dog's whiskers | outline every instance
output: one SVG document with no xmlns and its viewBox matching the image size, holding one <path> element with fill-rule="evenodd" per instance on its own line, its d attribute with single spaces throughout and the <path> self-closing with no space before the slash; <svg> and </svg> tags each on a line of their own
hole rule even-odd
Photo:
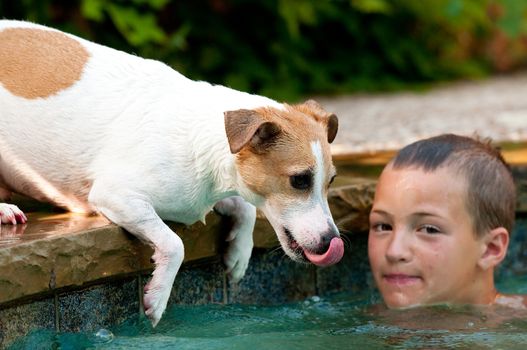
<svg viewBox="0 0 527 350">
<path fill-rule="evenodd" d="M 347 248 L 351 248 L 352 244 L 351 245 L 351 240 L 348 235 L 352 234 L 352 232 L 348 230 L 343 230 L 345 229 L 338 228 L 339 230 L 340 236 L 344 243 L 344 246 Z"/>
<path fill-rule="evenodd" d="M 339 231 L 339 233 L 350 234 L 352 233 L 352 231 L 344 229 L 345 228 L 339 227 L 337 224 L 337 228 Z"/>
<path fill-rule="evenodd" d="M 341 237 L 344 243 L 345 248 L 351 249 L 352 244 L 351 243 L 351 239 L 346 235 L 341 235 Z"/>
<path fill-rule="evenodd" d="M 271 255 L 275 255 L 280 253 L 281 252 L 285 254 L 282 249 L 281 246 L 277 246 L 279 247 L 276 247 L 270 250 L 269 253 Z"/>
</svg>

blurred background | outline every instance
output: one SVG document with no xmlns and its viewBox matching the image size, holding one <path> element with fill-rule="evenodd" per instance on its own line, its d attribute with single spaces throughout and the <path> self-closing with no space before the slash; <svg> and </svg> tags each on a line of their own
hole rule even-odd
<svg viewBox="0 0 527 350">
<path fill-rule="evenodd" d="M 435 83 L 460 79 L 476 79 L 499 73 L 513 72 L 527 67 L 527 0 L 257 0 L 130 0 L 126 1 L 84 0 L 0 0 L 0 17 L 27 20 L 47 25 L 75 34 L 93 41 L 145 57 L 161 60 L 187 76 L 282 100 L 295 101 L 309 95 L 336 95 L 354 92 L 393 91 L 404 89 L 421 89 Z"/>
</svg>

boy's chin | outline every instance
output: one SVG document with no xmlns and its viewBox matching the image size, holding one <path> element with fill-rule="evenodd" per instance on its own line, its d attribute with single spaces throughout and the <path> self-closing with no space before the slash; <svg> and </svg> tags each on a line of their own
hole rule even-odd
<svg viewBox="0 0 527 350">
<path fill-rule="evenodd" d="M 405 310 L 420 307 L 428 305 L 426 304 L 416 303 L 402 304 L 385 303 L 389 310 Z"/>
<path fill-rule="evenodd" d="M 441 301 L 443 302 L 428 300 L 423 300 L 422 298 L 408 297 L 409 296 L 403 297 L 399 295 L 397 298 L 392 298 L 389 296 L 383 299 L 385 304 L 388 309 L 395 310 L 403 310 L 421 307 L 426 307 L 442 305 L 451 305 L 452 302 Z"/>
<path fill-rule="evenodd" d="M 427 305 L 429 304 L 420 299 L 422 298 L 416 298 L 415 296 L 411 296 L 398 294 L 399 295 L 383 295 L 383 299 L 386 306 L 390 309 L 406 309 L 423 306 Z"/>
</svg>

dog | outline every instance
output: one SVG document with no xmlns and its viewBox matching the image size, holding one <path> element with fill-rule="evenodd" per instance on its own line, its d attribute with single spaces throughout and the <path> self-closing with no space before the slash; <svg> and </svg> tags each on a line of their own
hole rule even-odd
<svg viewBox="0 0 527 350">
<path fill-rule="evenodd" d="M 233 282 L 239 281 L 245 273 L 253 246 L 252 233 L 256 217 L 256 208 L 260 208 L 274 229 L 285 253 L 295 261 L 325 266 L 337 263 L 343 255 L 343 242 L 331 215 L 327 200 L 328 188 L 335 175 L 329 144 L 336 138 L 338 119 L 314 101 L 291 105 L 201 81 L 192 81 L 159 61 L 145 59 L 103 46 L 57 30 L 28 22 L 0 20 L 0 198 L 3 203 L 15 192 L 65 208 L 73 212 L 101 214 L 154 248 L 153 259 L 155 266 L 151 279 L 144 288 L 143 301 L 145 312 L 155 328 L 165 310 L 173 282 L 185 255 L 182 240 L 163 221 L 191 224 L 204 218 L 213 209 L 222 215 L 232 217 L 233 226 L 226 239 L 229 243 L 224 258 L 227 273 Z M 19 224 L 28 221 L 23 212 L 13 204 L 0 203 L 0 224 Z"/>
</svg>

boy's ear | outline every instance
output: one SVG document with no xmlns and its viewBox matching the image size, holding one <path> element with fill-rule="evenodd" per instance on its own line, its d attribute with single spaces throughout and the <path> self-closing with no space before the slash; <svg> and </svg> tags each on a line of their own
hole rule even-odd
<svg viewBox="0 0 527 350">
<path fill-rule="evenodd" d="M 509 241 L 509 233 L 504 227 L 500 227 L 490 231 L 486 236 L 482 238 L 483 249 L 482 250 L 482 254 L 478 262 L 478 266 L 485 270 L 491 268 L 495 268 L 505 257 L 507 252 Z"/>
</svg>

